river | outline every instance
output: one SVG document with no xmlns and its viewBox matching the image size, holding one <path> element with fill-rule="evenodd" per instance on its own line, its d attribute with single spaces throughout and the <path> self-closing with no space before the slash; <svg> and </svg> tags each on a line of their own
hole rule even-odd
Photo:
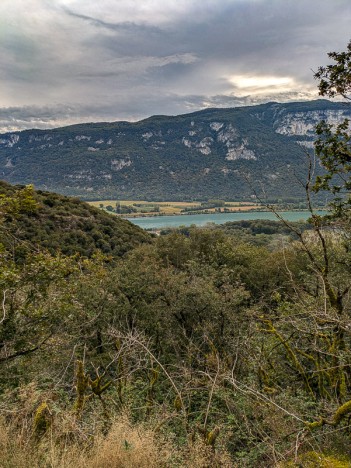
<svg viewBox="0 0 351 468">
<path fill-rule="evenodd" d="M 253 212 L 219 213 L 188 215 L 161 216 L 149 217 L 128 218 L 131 222 L 145 229 L 161 229 L 167 227 L 174 227 L 195 225 L 198 226 L 204 226 L 209 223 L 221 224 L 232 221 L 251 220 L 261 219 L 266 220 L 277 220 L 277 217 L 271 212 Z M 278 213 L 288 221 L 306 220 L 310 217 L 310 213 L 306 211 L 287 211 Z M 326 212 L 318 212 L 318 214 L 323 214 Z"/>
</svg>

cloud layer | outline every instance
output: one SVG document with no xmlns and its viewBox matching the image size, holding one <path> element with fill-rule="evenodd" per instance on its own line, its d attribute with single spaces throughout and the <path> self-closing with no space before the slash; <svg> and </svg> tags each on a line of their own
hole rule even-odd
<svg viewBox="0 0 351 468">
<path fill-rule="evenodd" d="M 344 50 L 350 38 L 351 2 L 347 0 L 212 0 L 117 0 L 2 0 L 0 7 L 0 132 L 36 127 L 45 128 L 85 121 L 114 120 L 135 120 L 154 114 L 177 114 L 212 106 L 231 106 L 275 100 L 281 101 L 314 98 L 316 94 L 312 71 L 327 61 L 326 52 L 334 50 Z"/>
</svg>

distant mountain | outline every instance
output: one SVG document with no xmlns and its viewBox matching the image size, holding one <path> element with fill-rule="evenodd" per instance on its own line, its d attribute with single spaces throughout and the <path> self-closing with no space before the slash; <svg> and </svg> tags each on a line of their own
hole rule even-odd
<svg viewBox="0 0 351 468">
<path fill-rule="evenodd" d="M 314 126 L 322 119 L 336 123 L 351 115 L 350 105 L 322 100 L 316 101 L 283 104 L 271 103 L 254 106 L 225 109 L 210 109 L 179 116 L 154 116 L 139 122 L 90 123 L 49 130 L 30 130 L 0 135 L 0 178 L 13 183 L 34 183 L 37 188 L 55 191 L 88 199 L 171 199 L 176 200 L 218 198 L 235 199 L 249 199 L 256 192 L 265 192 L 270 199 L 297 199 L 303 197 L 303 190 L 297 179 L 304 181 L 306 174 L 306 150 L 313 148 Z"/>
</svg>

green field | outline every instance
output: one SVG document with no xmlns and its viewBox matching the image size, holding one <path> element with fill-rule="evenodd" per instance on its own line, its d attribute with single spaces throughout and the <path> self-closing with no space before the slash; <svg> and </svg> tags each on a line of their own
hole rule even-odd
<svg viewBox="0 0 351 468">
<path fill-rule="evenodd" d="M 128 216 L 137 216 L 141 214 L 148 215 L 153 215 L 157 214 L 166 215 L 178 215 L 185 211 L 183 210 L 191 211 L 191 209 L 198 210 L 200 206 L 200 202 L 189 202 L 169 201 L 163 202 L 155 201 L 157 202 L 134 200 L 101 200 L 97 201 L 93 201 L 87 202 L 92 206 L 109 211 L 113 211 L 106 207 L 112 207 L 114 211 L 118 203 L 122 207 L 131 207 L 136 211 L 128 214 Z M 229 201 L 224 203 L 220 208 L 229 211 L 237 212 L 238 211 L 247 211 L 256 209 L 261 205 L 257 203 Z M 217 208 L 211 208 L 203 207 L 203 209 L 213 213 Z"/>
</svg>

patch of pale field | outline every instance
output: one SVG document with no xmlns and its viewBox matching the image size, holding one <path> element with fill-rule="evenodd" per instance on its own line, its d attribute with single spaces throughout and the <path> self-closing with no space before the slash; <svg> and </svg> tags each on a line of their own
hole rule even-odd
<svg viewBox="0 0 351 468">
<path fill-rule="evenodd" d="M 98 207 L 102 204 L 105 206 L 110 205 L 114 206 L 118 201 L 122 205 L 131 205 L 135 204 L 150 205 L 169 206 L 182 208 L 186 206 L 198 206 L 200 203 L 194 202 L 162 201 L 163 202 L 157 201 L 135 200 L 101 200 L 97 201 L 90 201 L 88 202 L 90 205 Z"/>
<path fill-rule="evenodd" d="M 165 206 L 167 205 L 175 207 L 183 208 L 187 206 L 197 206 L 200 204 L 197 202 L 161 202 L 160 205 L 164 205 Z"/>
<path fill-rule="evenodd" d="M 188 206 L 198 206 L 201 202 L 190 202 L 168 201 L 157 201 L 135 200 L 118 200 L 114 199 L 112 200 L 107 200 L 89 201 L 87 202 L 93 206 L 99 206 L 100 204 L 109 205 L 114 205 L 118 202 L 124 205 L 129 205 L 138 204 L 167 206 L 180 207 L 182 208 Z M 256 206 L 258 205 L 251 202 L 245 202 L 229 201 L 224 203 L 225 205 L 240 206 Z"/>
<path fill-rule="evenodd" d="M 105 206 L 112 205 L 110 206 L 115 206 L 117 202 L 121 204 L 122 205 L 133 205 L 134 203 L 143 204 L 149 204 L 151 203 L 146 201 L 132 200 L 119 200 L 113 199 L 115 200 L 104 200 L 92 201 L 88 201 L 89 204 L 96 207 L 100 207 L 101 203 Z"/>
<path fill-rule="evenodd" d="M 167 213 L 171 214 L 174 213 L 180 213 L 183 208 L 184 207 L 172 206 L 160 206 L 160 212 L 168 214 Z"/>
<path fill-rule="evenodd" d="M 99 208 L 102 203 L 105 206 L 112 205 L 110 206 L 115 206 L 117 200 L 101 200 L 97 201 L 89 201 L 87 202 L 88 204 Z"/>
<path fill-rule="evenodd" d="M 132 205 L 137 204 L 139 209 L 147 209 L 152 206 L 159 206 L 159 213 L 165 215 L 179 215 L 184 208 L 199 207 L 200 203 L 198 202 L 159 201 L 133 200 L 114 200 L 105 200 L 93 201 L 87 202 L 91 205 L 99 208 L 101 204 L 105 207 L 109 205 L 115 207 L 117 202 L 123 205 Z M 247 202 L 236 202 L 226 202 L 225 207 L 229 212 L 237 212 L 255 210 L 260 205 Z M 153 211 L 141 213 L 140 211 L 137 213 L 129 213 L 127 217 L 150 216 L 158 215 Z M 213 208 L 204 208 L 207 212 L 212 213 L 217 211 Z"/>
</svg>

